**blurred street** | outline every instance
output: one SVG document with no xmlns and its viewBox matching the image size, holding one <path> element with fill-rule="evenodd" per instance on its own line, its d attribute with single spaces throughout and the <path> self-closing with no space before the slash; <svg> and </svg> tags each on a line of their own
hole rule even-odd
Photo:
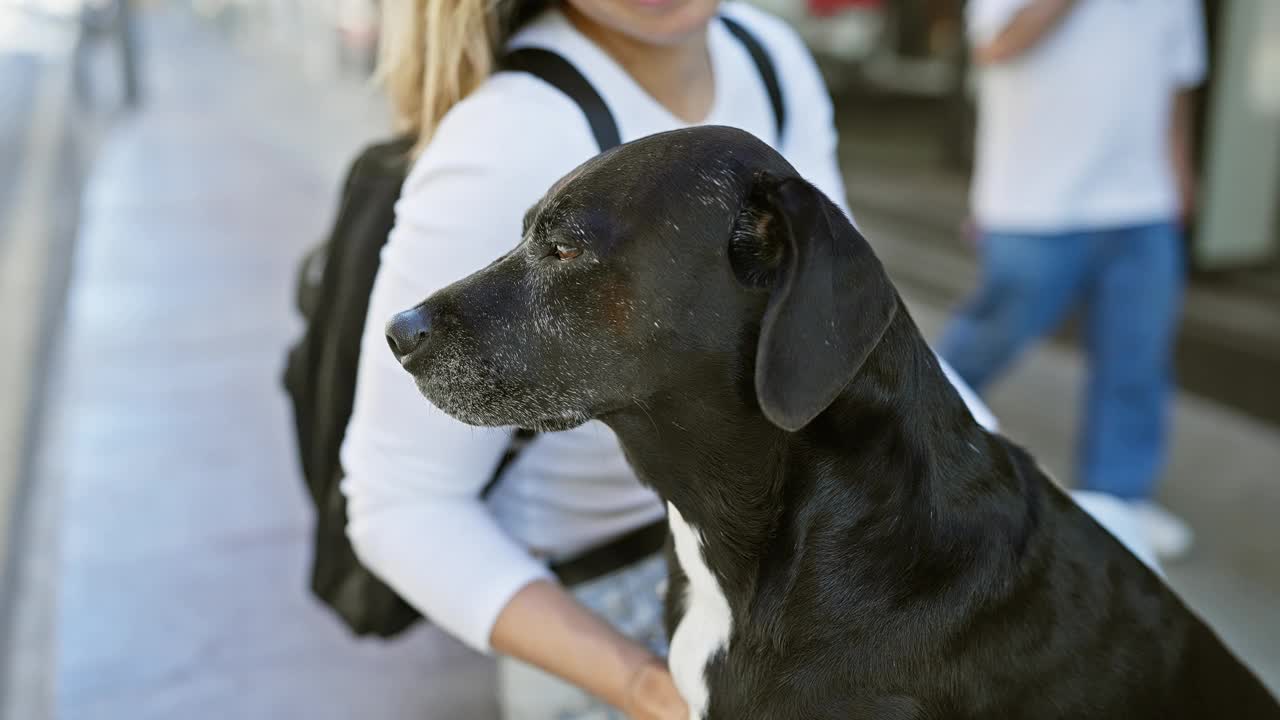
<svg viewBox="0 0 1280 720">
<path fill-rule="evenodd" d="M 107 119 L 85 185 L 65 326 L 51 351 L 39 445 L 32 462 L 16 572 L 20 579 L 6 699 L 8 718 L 313 718 L 488 717 L 493 714 L 488 666 L 430 630 L 389 646 L 352 641 L 308 596 L 305 577 L 310 525 L 278 380 L 285 345 L 299 329 L 291 308 L 295 260 L 327 230 L 344 164 L 360 144 L 381 131 L 380 102 L 354 85 L 331 94 L 263 58 L 251 62 L 182 11 L 155 10 L 147 19 L 147 101 L 140 112 Z"/>
<path fill-rule="evenodd" d="M 286 346 L 300 329 L 292 298 L 297 260 L 329 228 L 344 167 L 361 145 L 387 134 L 382 102 L 361 79 L 319 73 L 286 51 L 296 38 L 244 39 L 176 4 L 140 6 L 143 103 L 127 112 L 72 95 L 72 22 L 0 5 L 0 312 L 0 345 L 17 350 L 0 365 L 0 444 L 0 526 L 12 515 L 6 591 L 12 611 L 4 634 L 3 717 L 17 720 L 284 719 L 496 718 L 491 665 L 434 629 L 420 628 L 394 643 L 354 641 L 308 594 L 307 574 L 311 519 L 295 458 L 288 412 L 279 380 Z M 1198 533 L 1192 557 L 1166 568 L 1173 586 L 1280 693 L 1280 565 L 1275 558 L 1280 492 L 1280 426 L 1196 394 L 1178 398 L 1174 456 L 1159 496 Z M 854 214 L 897 279 L 925 333 L 936 335 L 959 288 L 970 288 L 976 265 L 959 244 L 938 254 L 941 220 L 904 211 L 877 180 L 891 175 L 901 194 L 954 206 L 955 188 L 914 186 L 899 157 L 847 140 L 843 152 Z M 1060 479 L 1068 481 L 1081 363 L 1068 343 L 1038 349 L 989 398 L 1008 435 L 1029 446 Z M 1216 359 L 1202 376 L 1231 375 L 1231 363 Z M 33 51 L 34 26 L 54 39 Z M 874 123 L 868 109 L 855 124 Z"/>
</svg>

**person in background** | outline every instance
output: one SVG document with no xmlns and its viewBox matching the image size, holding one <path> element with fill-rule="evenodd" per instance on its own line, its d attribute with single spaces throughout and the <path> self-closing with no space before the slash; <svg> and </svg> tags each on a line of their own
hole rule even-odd
<svg viewBox="0 0 1280 720">
<path fill-rule="evenodd" d="M 553 3 L 504 0 L 395 0 L 385 5 L 384 72 L 402 125 L 418 134 L 418 152 L 397 206 L 395 226 L 384 249 L 364 331 L 354 408 L 341 454 L 349 514 L 348 534 L 361 561 L 438 626 L 479 651 L 500 653 L 499 684 L 505 718 L 615 718 L 619 710 L 632 719 L 687 719 L 690 713 L 665 666 L 660 585 L 667 572 L 659 553 L 578 586 L 564 587 L 547 567 L 663 519 L 665 509 L 655 494 L 638 483 L 611 432 L 598 421 L 567 432 L 538 435 L 515 459 L 486 500 L 481 492 L 511 441 L 511 430 L 468 427 L 427 403 L 388 350 L 382 330 L 386 319 L 507 252 L 520 239 L 523 213 L 560 177 L 598 152 L 584 114 L 567 96 L 531 75 L 492 69 L 504 49 L 531 46 L 554 50 L 582 72 L 607 103 L 625 141 L 692 124 L 723 124 L 745 129 L 777 147 L 798 171 L 844 208 L 845 194 L 837 161 L 832 105 L 817 67 L 797 34 L 780 21 L 748 5 L 714 0 L 565 0 Z M 761 42 L 776 67 L 789 118 L 779 138 L 765 83 L 747 51 L 716 15 L 732 17 Z M 993 418 L 967 388 L 959 388 L 979 421 L 992 428 Z"/>
<path fill-rule="evenodd" d="M 1172 351 L 1184 288 L 1183 224 L 1193 208 L 1195 187 L 1191 156 L 1192 91 L 1207 74 L 1200 0 L 969 0 L 967 21 L 978 77 L 978 134 L 972 200 L 982 254 L 982 284 L 944 330 L 938 349 L 968 383 L 981 393 L 1032 343 L 1055 329 L 1074 305 L 1081 305 L 1088 374 L 1076 469 L 1083 489 L 1109 494 L 1128 503 L 1152 548 L 1162 557 L 1175 558 L 1190 549 L 1193 534 L 1182 521 L 1152 501 L 1153 489 L 1166 461 L 1173 389 Z"/>
</svg>

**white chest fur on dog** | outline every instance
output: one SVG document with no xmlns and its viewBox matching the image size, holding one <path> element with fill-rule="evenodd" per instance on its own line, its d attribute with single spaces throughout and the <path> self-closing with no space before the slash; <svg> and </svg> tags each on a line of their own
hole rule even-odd
<svg viewBox="0 0 1280 720">
<path fill-rule="evenodd" d="M 701 534 L 686 522 L 677 509 L 668 502 L 668 517 L 678 563 L 689 581 L 683 605 L 684 612 L 671 640 L 668 663 L 676 686 L 690 707 L 692 720 L 704 719 L 709 701 L 709 693 L 705 673 L 707 664 L 716 653 L 727 647 L 731 629 L 730 607 L 718 581 L 707 565 L 703 556 Z"/>
</svg>

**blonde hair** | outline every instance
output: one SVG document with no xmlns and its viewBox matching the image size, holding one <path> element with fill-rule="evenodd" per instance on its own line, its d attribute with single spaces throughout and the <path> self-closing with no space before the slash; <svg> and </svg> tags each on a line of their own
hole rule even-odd
<svg viewBox="0 0 1280 720">
<path fill-rule="evenodd" d="M 383 0 L 378 74 L 388 92 L 398 129 L 416 134 L 415 155 L 428 143 L 446 113 L 483 83 L 494 70 L 498 53 L 515 27 L 547 3 L 541 0 Z"/>
</svg>

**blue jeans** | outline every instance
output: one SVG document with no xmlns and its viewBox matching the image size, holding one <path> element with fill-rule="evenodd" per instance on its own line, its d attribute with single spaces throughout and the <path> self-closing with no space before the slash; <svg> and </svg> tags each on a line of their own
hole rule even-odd
<svg viewBox="0 0 1280 720">
<path fill-rule="evenodd" d="M 1132 227 L 1042 235 L 987 233 L 982 237 L 983 279 L 979 289 L 947 327 L 940 343 L 940 353 L 980 393 L 1031 343 L 1051 332 L 1077 303 L 1081 305 L 1089 371 L 1076 467 L 1080 486 L 1129 499 L 1148 498 L 1165 462 L 1172 387 L 1172 350 L 1184 287 L 1183 247 L 1180 229 L 1170 222 Z"/>
</svg>

